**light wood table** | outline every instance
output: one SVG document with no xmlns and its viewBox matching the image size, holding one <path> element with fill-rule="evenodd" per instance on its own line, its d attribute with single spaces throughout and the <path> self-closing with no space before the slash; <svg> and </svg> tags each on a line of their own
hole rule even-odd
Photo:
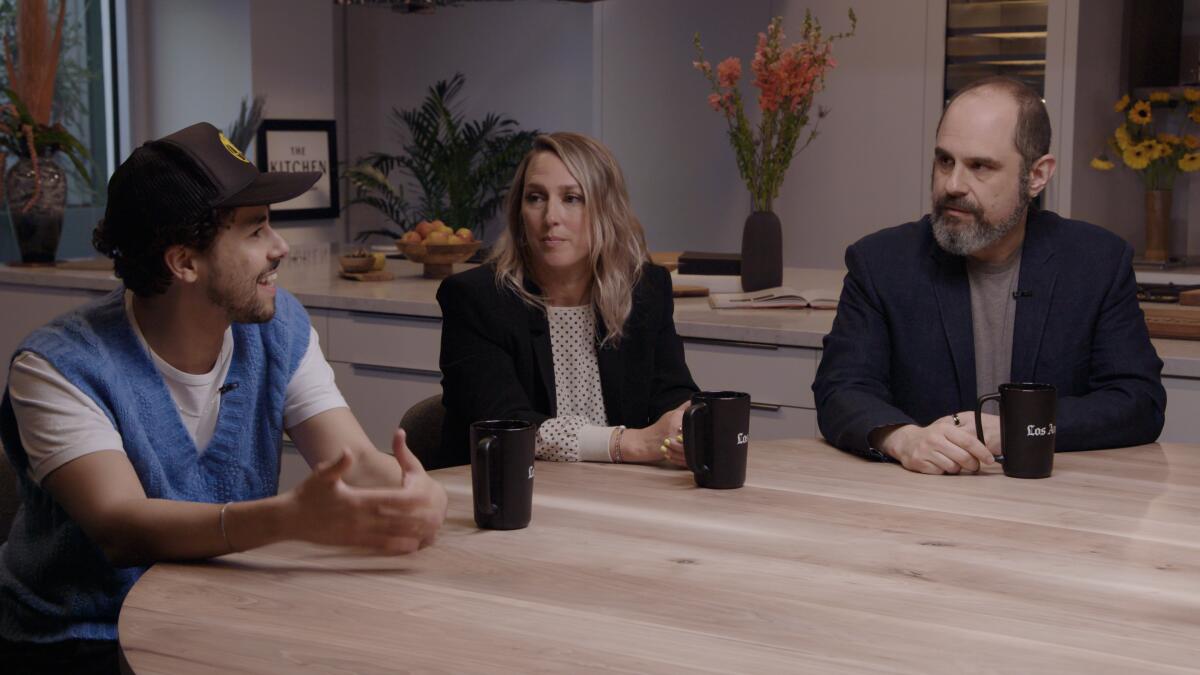
<svg viewBox="0 0 1200 675">
<path fill-rule="evenodd" d="M 1043 480 L 1010 479 L 995 471 L 973 476 L 925 476 L 847 456 L 815 440 L 753 443 L 747 487 L 730 491 L 696 490 L 689 473 L 659 467 L 537 463 L 533 524 L 520 532 L 479 531 L 472 523 L 468 467 L 437 471 L 452 497 L 449 516 L 438 544 L 409 557 L 360 556 L 303 544 L 282 544 L 205 563 L 156 565 L 133 588 L 119 617 L 120 644 L 136 673 L 382 673 L 412 671 L 479 672 L 980 672 L 1115 673 L 1194 672 L 1200 665 L 1200 445 L 1168 445 L 1057 455 L 1054 476 Z"/>
</svg>

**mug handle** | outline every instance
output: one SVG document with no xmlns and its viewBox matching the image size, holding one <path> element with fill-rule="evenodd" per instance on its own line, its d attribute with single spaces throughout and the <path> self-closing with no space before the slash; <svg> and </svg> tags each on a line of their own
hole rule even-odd
<svg viewBox="0 0 1200 675">
<path fill-rule="evenodd" d="M 498 509 L 493 502 L 490 494 L 492 445 L 496 442 L 495 436 L 489 436 L 479 440 L 477 447 L 477 452 L 479 460 L 479 470 L 475 476 L 473 493 L 475 510 L 484 515 L 494 515 Z"/>
<path fill-rule="evenodd" d="M 984 404 L 990 400 L 1000 401 L 1001 396 L 1000 392 L 989 394 L 978 398 L 974 412 L 976 429 L 978 440 L 986 446 L 982 425 L 982 408 Z M 996 456 L 997 461 L 1003 461 L 1003 456 Z"/>
<path fill-rule="evenodd" d="M 686 465 L 696 474 L 707 475 L 711 469 L 704 462 L 703 453 L 700 449 L 701 426 L 697 418 L 702 412 L 707 415 L 708 405 L 704 402 L 695 402 L 684 413 L 683 423 L 685 438 L 684 446 Z"/>
</svg>

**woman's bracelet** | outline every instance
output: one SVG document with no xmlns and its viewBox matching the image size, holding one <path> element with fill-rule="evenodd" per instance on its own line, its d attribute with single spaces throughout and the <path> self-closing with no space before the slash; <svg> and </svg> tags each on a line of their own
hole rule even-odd
<svg viewBox="0 0 1200 675">
<path fill-rule="evenodd" d="M 622 425 L 616 428 L 615 442 L 611 453 L 613 462 L 616 463 L 622 463 L 623 461 L 621 444 L 624 432 L 626 427 Z"/>
</svg>

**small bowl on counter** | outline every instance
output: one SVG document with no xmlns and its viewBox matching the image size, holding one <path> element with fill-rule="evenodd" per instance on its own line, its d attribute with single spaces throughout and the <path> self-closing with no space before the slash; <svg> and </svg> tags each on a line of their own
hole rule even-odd
<svg viewBox="0 0 1200 675">
<path fill-rule="evenodd" d="M 370 255 L 342 255 L 338 257 L 342 272 L 353 274 L 371 271 L 375 264 L 375 258 Z"/>
</svg>

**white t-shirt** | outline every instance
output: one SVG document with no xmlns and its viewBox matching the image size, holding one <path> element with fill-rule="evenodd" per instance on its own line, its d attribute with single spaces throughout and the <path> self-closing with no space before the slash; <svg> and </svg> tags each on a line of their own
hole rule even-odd
<svg viewBox="0 0 1200 675">
<path fill-rule="evenodd" d="M 30 352 L 21 352 L 13 361 L 9 375 L 9 393 L 23 446 L 30 463 L 30 477 L 38 483 L 53 470 L 83 455 L 103 450 L 124 450 L 122 438 L 99 406 L 44 359 Z M 126 314 L 136 335 L 146 349 L 165 382 L 186 429 L 202 454 L 213 434 L 219 412 L 221 392 L 232 358 L 234 344 L 231 327 L 226 330 L 220 353 L 212 370 L 204 374 L 189 374 L 173 368 L 148 347 L 131 309 L 131 294 L 126 292 Z M 283 428 L 289 429 L 326 410 L 347 406 L 336 385 L 333 372 L 323 356 L 315 329 L 311 329 L 307 350 L 285 391 Z"/>
</svg>

